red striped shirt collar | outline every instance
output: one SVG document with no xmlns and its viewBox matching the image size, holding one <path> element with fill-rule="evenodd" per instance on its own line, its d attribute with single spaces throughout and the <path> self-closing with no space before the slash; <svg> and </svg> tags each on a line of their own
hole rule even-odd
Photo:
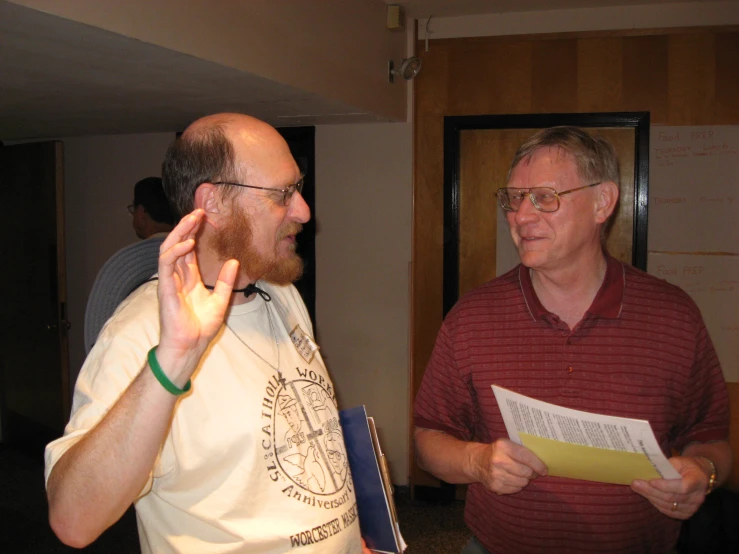
<svg viewBox="0 0 739 554">
<path fill-rule="evenodd" d="M 622 263 L 605 252 L 607 263 L 606 273 L 602 284 L 587 313 L 594 316 L 611 319 L 615 319 L 619 317 L 622 311 L 625 286 L 625 269 Z M 530 275 L 529 269 L 521 264 L 519 268 L 519 281 L 526 304 L 533 319 L 540 320 L 553 315 L 545 309 L 539 300 L 534 290 Z"/>
</svg>

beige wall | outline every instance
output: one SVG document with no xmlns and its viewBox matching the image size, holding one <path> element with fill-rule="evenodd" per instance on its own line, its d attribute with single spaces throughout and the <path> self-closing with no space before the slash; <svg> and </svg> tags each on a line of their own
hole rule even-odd
<svg viewBox="0 0 739 554">
<path fill-rule="evenodd" d="M 317 337 L 338 392 L 340 406 L 347 407 L 365 404 L 369 414 L 375 418 L 383 447 L 388 457 L 393 483 L 403 485 L 408 484 L 409 420 L 408 358 L 409 352 L 409 268 L 411 249 L 412 125 L 399 123 L 316 127 L 316 197 Z"/>
<path fill-rule="evenodd" d="M 358 111 L 364 111 L 392 120 L 405 120 L 405 87 L 390 85 L 387 80 L 387 63 L 389 59 L 400 60 L 406 50 L 405 33 L 394 33 L 386 29 L 386 5 L 379 0 L 326 0 L 307 2 L 303 0 L 156 0 L 10 0 L 14 3 L 123 35 L 252 74 L 356 107 Z"/>
<path fill-rule="evenodd" d="M 166 149 L 174 138 L 174 133 L 104 136 L 60 139 L 64 142 L 67 273 L 69 319 L 72 324 L 69 335 L 70 347 L 70 379 L 73 386 L 85 357 L 83 328 L 86 302 L 98 271 L 105 261 L 119 249 L 138 240 L 131 226 L 131 217 L 125 208 L 133 201 L 133 185 L 141 178 L 161 175 L 161 165 Z"/>
</svg>

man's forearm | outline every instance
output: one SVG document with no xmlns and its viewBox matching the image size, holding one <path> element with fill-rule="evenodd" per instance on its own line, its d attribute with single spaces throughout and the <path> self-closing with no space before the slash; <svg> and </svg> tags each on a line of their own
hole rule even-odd
<svg viewBox="0 0 739 554">
<path fill-rule="evenodd" d="M 156 380 L 147 365 L 101 421 L 81 440 L 66 452 L 53 468 L 47 483 L 50 524 L 61 541 L 75 547 L 82 547 L 94 541 L 104 530 L 117 521 L 135 499 L 147 480 L 167 431 L 177 398 L 166 391 Z"/>
<path fill-rule="evenodd" d="M 416 427 L 414 431 L 415 444 L 419 466 L 430 473 L 446 482 L 456 484 L 466 484 L 478 481 L 476 477 L 477 459 L 481 453 L 488 445 L 478 443 L 462 441 L 440 431 L 420 428 Z"/>
</svg>

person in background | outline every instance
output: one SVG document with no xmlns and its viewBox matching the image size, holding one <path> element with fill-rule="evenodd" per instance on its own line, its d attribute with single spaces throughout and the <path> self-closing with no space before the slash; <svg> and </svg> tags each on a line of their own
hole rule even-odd
<svg viewBox="0 0 739 554">
<path fill-rule="evenodd" d="M 147 177 L 137 182 L 134 187 L 134 196 L 133 203 L 127 208 L 132 217 L 132 226 L 139 239 L 147 239 L 157 234 L 168 234 L 172 229 L 176 221 L 174 214 L 164 192 L 161 177 Z"/>
<path fill-rule="evenodd" d="M 138 238 L 143 240 L 125 247 L 114 254 L 101 268 L 96 277 L 87 302 L 84 324 L 85 351 L 89 353 L 102 328 L 122 301 L 135 289 L 156 273 L 159 254 L 159 248 L 176 221 L 175 215 L 165 195 L 161 177 L 147 177 L 137 182 L 134 187 L 134 199 L 128 210 L 132 217 L 132 226 Z"/>
<path fill-rule="evenodd" d="M 299 548 L 302 553 L 368 553 L 361 539 L 353 484 L 348 474 L 335 472 L 324 436 L 340 429 L 334 389 L 315 342 L 308 312 L 293 284 L 302 273 L 302 262 L 296 253 L 296 237 L 311 213 L 302 195 L 303 178 L 284 140 L 273 126 L 242 114 L 219 114 L 196 120 L 168 150 L 162 169 L 166 194 L 183 218 L 161 245 L 157 281 L 146 283 L 129 296 L 104 328 L 83 367 L 76 386 L 71 419 L 62 438 L 48 444 L 45 457 L 50 524 L 63 543 L 81 548 L 93 541 L 134 503 L 143 553 L 277 553 Z M 300 405 L 301 432 L 282 407 Z M 318 387 L 329 401 L 318 404 L 312 401 Z"/>
<path fill-rule="evenodd" d="M 415 443 L 419 465 L 447 483 L 469 483 L 464 517 L 474 536 L 463 553 L 672 552 L 677 542 L 682 521 L 694 514 L 708 493 L 728 477 L 732 459 L 728 438 L 728 397 L 718 359 L 697 306 L 683 290 L 614 259 L 604 248 L 605 230 L 619 200 L 618 160 L 611 144 L 576 128 L 560 127 L 541 130 L 520 147 L 511 164 L 507 185 L 496 192 L 521 261 L 516 268 L 464 295 L 444 320 L 414 405 Z M 682 479 L 636 480 L 625 486 L 548 476 L 545 464 L 530 450 L 510 441 L 492 390 L 493 383 L 539 400 L 582 411 L 649 420 L 664 453 Z"/>
</svg>

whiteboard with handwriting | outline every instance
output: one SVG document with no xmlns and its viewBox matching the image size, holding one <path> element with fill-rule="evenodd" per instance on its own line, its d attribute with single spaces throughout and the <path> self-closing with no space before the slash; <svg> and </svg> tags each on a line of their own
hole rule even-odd
<svg viewBox="0 0 739 554">
<path fill-rule="evenodd" d="M 739 382 L 739 126 L 703 126 L 681 127 L 652 126 L 650 138 L 650 165 L 648 219 L 648 272 L 680 286 L 695 300 L 701 311 L 718 354 L 727 382 Z"/>
<path fill-rule="evenodd" d="M 725 379 L 729 382 L 739 382 L 739 257 L 657 253 L 648 253 L 648 269 L 650 273 L 679 286 L 690 295 L 699 307 L 721 363 Z"/>
<path fill-rule="evenodd" d="M 653 251 L 716 252 L 739 253 L 739 142 L 739 126 L 664 127 L 652 126 L 650 140 L 650 165 L 648 223 L 648 250 Z"/>
</svg>

